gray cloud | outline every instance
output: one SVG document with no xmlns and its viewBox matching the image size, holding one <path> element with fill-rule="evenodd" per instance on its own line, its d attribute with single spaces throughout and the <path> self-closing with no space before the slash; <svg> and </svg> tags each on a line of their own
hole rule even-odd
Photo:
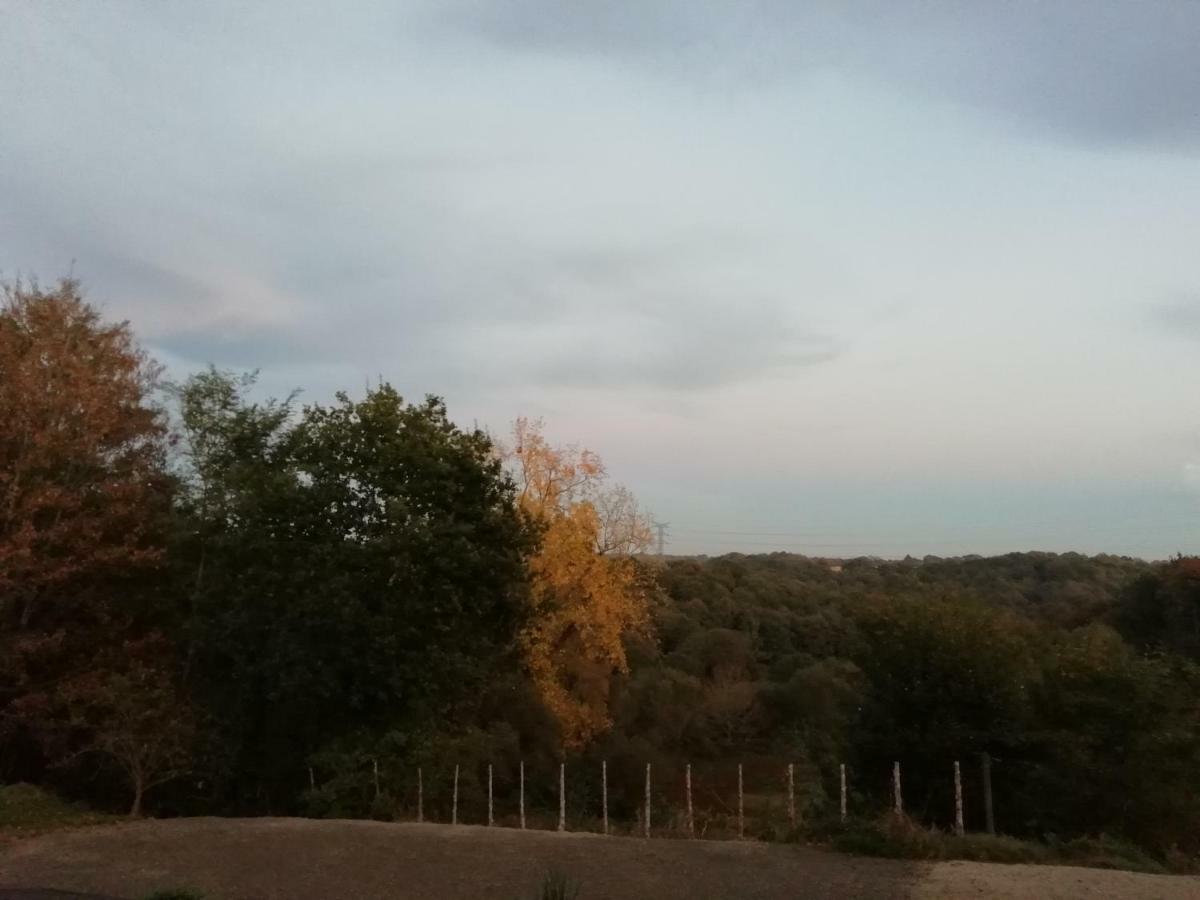
<svg viewBox="0 0 1200 900">
<path fill-rule="evenodd" d="M 543 0 L 467 0 L 438 13 L 442 25 L 515 49 L 529 52 L 597 54 L 618 57 L 703 85 L 754 86 L 764 81 L 808 76 L 834 70 L 981 107 L 1042 131 L 1088 142 L 1130 143 L 1192 149 L 1200 139 L 1200 69 L 1195 60 L 1200 41 L 1200 4 L 1181 2 L 1148 4 L 1109 0 L 991 3 L 936 3 L 871 0 L 803 3 L 769 0 L 751 4 L 708 0 L 614 0 L 608 3 L 566 4 Z"/>
<path fill-rule="evenodd" d="M 680 391 L 704 390 L 736 383 L 771 374 L 783 374 L 836 360 L 845 350 L 838 338 L 806 330 L 797 323 L 785 307 L 759 299 L 642 296 L 640 307 L 627 306 L 604 314 L 611 327 L 566 315 L 533 337 L 538 352 L 518 352 L 504 362 L 502 371 L 494 375 L 502 382 L 530 385 L 547 384 L 579 388 L 633 388 Z"/>
<path fill-rule="evenodd" d="M 1151 308 L 1151 318 L 1155 325 L 1177 336 L 1200 340 L 1200 296 L 1183 296 L 1157 305 Z"/>
</svg>

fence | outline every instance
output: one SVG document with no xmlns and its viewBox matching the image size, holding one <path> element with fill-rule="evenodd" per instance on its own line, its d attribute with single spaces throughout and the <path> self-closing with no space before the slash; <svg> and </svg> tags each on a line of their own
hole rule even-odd
<svg viewBox="0 0 1200 900">
<path fill-rule="evenodd" d="M 395 797 L 393 818 L 538 830 L 577 831 L 664 837 L 746 838 L 748 832 L 755 836 L 781 836 L 802 826 L 803 794 L 815 785 L 826 799 L 830 817 L 845 823 L 853 812 L 863 812 L 863 796 L 854 792 L 852 774 L 841 763 L 827 793 L 823 774 L 791 762 L 779 767 L 756 765 L 750 771 L 739 761 L 734 769 L 720 764 L 665 766 L 660 773 L 651 762 L 637 768 L 637 803 L 632 802 L 633 771 L 628 761 L 615 773 L 606 759 L 593 765 L 557 763 L 556 772 L 528 771 L 524 759 L 516 767 L 506 766 L 507 778 L 497 778 L 497 767 L 490 762 L 465 778 L 462 765 L 445 763 L 432 773 L 421 766 L 412 771 L 412 797 Z M 966 831 L 963 770 L 959 760 L 946 767 L 945 780 L 953 789 L 953 806 L 944 814 L 957 835 Z M 889 776 L 889 805 L 896 814 L 905 814 L 903 773 L 900 762 L 894 762 Z M 981 753 L 981 783 L 987 830 L 994 833 L 990 757 Z M 378 802 L 382 795 L 379 762 L 372 760 L 374 796 Z"/>
</svg>

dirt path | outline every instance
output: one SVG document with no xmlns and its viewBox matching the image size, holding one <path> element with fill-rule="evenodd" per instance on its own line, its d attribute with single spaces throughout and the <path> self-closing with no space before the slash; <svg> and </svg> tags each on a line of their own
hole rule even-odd
<svg viewBox="0 0 1200 900">
<path fill-rule="evenodd" d="M 1002 866 L 960 863 L 929 865 L 843 856 L 806 848 L 750 843 L 652 840 L 475 827 L 293 819 L 228 820 L 207 818 L 132 823 L 43 836 L 0 847 L 0 899 L 8 888 L 49 888 L 136 898 L 156 889 L 191 886 L 216 900 L 517 900 L 533 898 L 544 872 L 553 867 L 582 883 L 581 900 L 778 900 L 797 898 L 929 900 L 987 897 L 1059 900 L 1084 896 L 1131 900 L 1200 898 L 1200 880 L 1054 867 Z"/>
</svg>

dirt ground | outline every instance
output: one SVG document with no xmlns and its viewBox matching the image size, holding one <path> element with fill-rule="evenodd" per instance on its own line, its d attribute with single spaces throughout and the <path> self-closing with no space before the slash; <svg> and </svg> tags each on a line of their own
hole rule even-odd
<svg viewBox="0 0 1200 900">
<path fill-rule="evenodd" d="M 234 820 L 204 818 L 137 822 L 45 835 L 0 846 L 0 899 L 38 896 L 17 891 L 42 888 L 135 899 L 157 889 L 189 887 L 214 900 L 521 900 L 535 898 L 544 873 L 553 867 L 581 884 L 580 900 L 787 900 L 794 898 L 945 900 L 964 898 L 1037 898 L 1043 900 L 1094 897 L 1110 900 L 1178 900 L 1200 898 L 1200 879 L 1069 868 L 956 863 L 923 864 L 852 857 L 805 848 L 754 843 L 656 840 L 476 827 L 271 818 Z"/>
</svg>

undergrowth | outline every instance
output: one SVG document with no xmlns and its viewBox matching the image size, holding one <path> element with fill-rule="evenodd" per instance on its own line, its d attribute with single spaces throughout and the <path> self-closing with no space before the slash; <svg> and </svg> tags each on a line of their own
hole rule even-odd
<svg viewBox="0 0 1200 900">
<path fill-rule="evenodd" d="M 977 833 L 959 835 L 919 825 L 906 817 L 887 814 L 876 819 L 853 819 L 845 823 L 831 823 L 807 829 L 798 836 L 827 843 L 835 850 L 862 855 L 919 860 L 964 860 L 986 862 L 1072 865 L 1150 873 L 1186 873 L 1200 870 L 1200 860 L 1173 851 L 1158 857 L 1133 844 L 1108 835 L 1063 840 L 1050 835 L 1043 841 L 1024 840 L 1008 836 Z"/>
<path fill-rule="evenodd" d="M 100 813 L 63 801 L 52 793 L 30 784 L 19 783 L 11 785 L 0 786 L 0 834 L 8 836 L 28 836 L 54 830 L 113 822 L 121 817 Z"/>
</svg>

